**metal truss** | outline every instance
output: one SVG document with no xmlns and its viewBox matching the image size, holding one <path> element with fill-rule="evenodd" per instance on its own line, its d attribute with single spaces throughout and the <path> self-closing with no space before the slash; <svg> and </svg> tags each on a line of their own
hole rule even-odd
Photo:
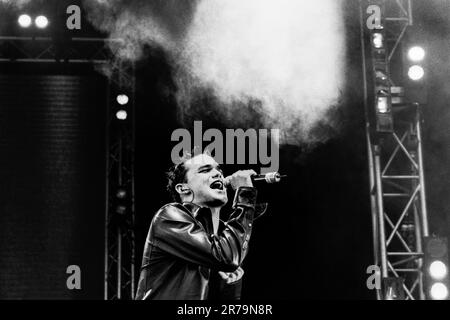
<svg viewBox="0 0 450 320">
<path fill-rule="evenodd" d="M 38 63 L 49 62 L 88 63 L 108 63 L 111 59 L 110 51 L 107 46 L 113 42 L 119 42 L 119 39 L 114 40 L 101 38 L 78 38 L 76 37 L 58 40 L 52 37 L 28 37 L 6 36 L 0 36 L 0 62 L 34 62 Z"/>
<path fill-rule="evenodd" d="M 422 267 L 422 236 L 428 236 L 428 229 L 422 151 L 420 106 L 412 105 L 396 112 L 397 120 L 394 132 L 379 138 L 378 143 L 372 144 L 373 174 L 375 178 L 375 185 L 371 192 L 375 196 L 376 204 L 376 226 L 378 242 L 378 254 L 383 278 L 392 277 L 400 277 L 404 279 L 404 289 L 407 299 L 424 299 Z"/>
<path fill-rule="evenodd" d="M 382 279 L 396 278 L 401 280 L 406 299 L 424 299 L 422 264 L 422 236 L 428 236 L 428 228 L 422 150 L 420 105 L 404 103 L 400 100 L 394 99 L 392 95 L 395 84 L 390 73 L 392 63 L 408 27 L 412 25 L 412 9 L 410 0 L 387 1 L 383 0 L 360 0 L 361 37 L 364 83 L 364 99 L 366 118 L 366 137 L 368 149 L 369 175 L 373 233 L 374 255 L 375 264 L 379 265 Z M 377 121 L 370 117 L 372 107 L 369 103 L 369 86 L 377 88 L 378 82 L 376 73 L 382 66 L 388 88 L 387 97 L 392 110 L 393 125 L 390 130 L 379 133 Z M 386 38 L 386 50 L 383 61 L 375 59 L 373 53 L 369 56 L 365 47 L 366 35 L 364 13 L 369 4 L 380 6 L 382 14 L 382 31 Z M 377 290 L 377 299 L 390 299 L 381 290 Z"/>
<path fill-rule="evenodd" d="M 134 201 L 135 197 L 134 169 L 135 127 L 134 105 L 135 87 L 134 64 L 120 62 L 113 65 L 108 97 L 111 105 L 117 104 L 115 100 L 119 93 L 127 93 L 130 102 L 126 105 L 127 120 L 117 120 L 113 107 L 109 109 L 108 118 L 107 133 L 107 143 L 108 149 L 107 160 L 107 176 L 106 189 L 108 195 L 105 214 L 105 263 L 104 294 L 105 300 L 116 299 L 134 299 L 136 282 L 135 275 L 135 205 Z"/>
<path fill-rule="evenodd" d="M 1 36 L 0 41 L 0 62 L 17 63 L 17 62 L 34 63 L 103 64 L 108 72 L 108 98 L 106 133 L 106 183 L 104 263 L 104 299 L 134 299 L 135 287 L 135 242 L 134 225 L 135 221 L 134 188 L 134 162 L 135 132 L 134 105 L 135 87 L 134 64 L 111 58 L 109 46 L 121 41 L 120 39 L 86 38 L 68 38 L 60 40 L 50 37 L 12 37 Z M 128 118 L 124 122 L 116 119 L 114 109 L 116 95 L 124 89 L 129 98 L 127 107 Z"/>
</svg>

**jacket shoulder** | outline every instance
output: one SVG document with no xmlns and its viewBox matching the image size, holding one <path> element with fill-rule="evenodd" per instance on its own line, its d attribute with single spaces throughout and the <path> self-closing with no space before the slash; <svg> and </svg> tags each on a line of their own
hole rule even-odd
<svg viewBox="0 0 450 320">
<path fill-rule="evenodd" d="M 182 221 L 191 220 L 192 218 L 188 211 L 187 210 L 184 206 L 179 203 L 169 203 L 160 208 L 156 214 L 155 215 L 154 220 L 160 218 L 158 219 L 171 220 Z"/>
</svg>

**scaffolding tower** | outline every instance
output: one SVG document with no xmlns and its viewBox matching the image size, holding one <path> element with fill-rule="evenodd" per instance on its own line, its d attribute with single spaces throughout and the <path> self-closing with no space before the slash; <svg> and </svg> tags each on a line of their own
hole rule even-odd
<svg viewBox="0 0 450 320">
<path fill-rule="evenodd" d="M 110 45 L 120 45 L 121 39 L 112 39 L 81 37 L 65 38 L 63 42 L 58 41 L 51 37 L 0 36 L 0 62 L 17 63 L 49 63 L 72 64 L 91 64 L 103 67 L 108 73 L 108 85 L 105 134 L 106 148 L 105 164 L 106 170 L 104 230 L 105 234 L 104 253 L 104 299 L 133 299 L 135 291 L 135 244 L 134 223 L 135 219 L 134 188 L 134 159 L 135 137 L 134 131 L 135 121 L 135 87 L 134 64 L 111 58 Z M 118 120 L 116 116 L 117 106 L 116 98 L 122 91 L 127 93 L 129 100 L 126 107 L 127 115 L 127 120 Z"/>
<path fill-rule="evenodd" d="M 135 136 L 135 87 L 134 64 L 126 62 L 119 62 L 113 66 L 110 81 L 116 84 L 110 83 L 108 96 L 111 106 L 116 105 L 117 107 L 108 108 L 108 122 L 106 135 L 107 139 L 106 178 L 107 199 L 105 214 L 105 261 L 104 296 L 105 300 L 118 299 L 134 299 L 135 291 L 135 201 L 134 164 Z M 117 115 L 119 105 L 117 100 L 118 96 L 125 94 L 128 98 L 128 102 L 121 112 L 126 112 L 126 118 L 119 119 Z"/>
<path fill-rule="evenodd" d="M 373 237 L 374 262 L 379 268 L 383 286 L 377 289 L 377 299 L 399 299 L 401 295 L 406 299 L 425 299 L 422 266 L 422 238 L 428 235 L 428 228 L 422 147 L 421 124 L 421 104 L 412 102 L 403 97 L 404 91 L 394 80 L 393 70 L 398 70 L 398 60 L 394 61 L 407 31 L 413 24 L 411 0 L 360 0 L 360 23 L 364 85 L 364 97 L 366 124 L 366 135 L 368 155 Z M 374 31 L 369 28 L 367 14 L 378 14 L 379 7 L 380 23 L 375 31 L 385 44 L 366 45 L 371 42 Z M 392 294 L 393 283 L 398 283 L 403 292 Z M 383 103 L 386 109 L 377 115 L 377 103 Z"/>
</svg>

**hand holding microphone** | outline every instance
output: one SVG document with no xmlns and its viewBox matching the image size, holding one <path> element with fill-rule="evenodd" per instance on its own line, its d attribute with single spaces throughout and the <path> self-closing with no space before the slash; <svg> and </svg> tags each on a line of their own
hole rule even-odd
<svg viewBox="0 0 450 320">
<path fill-rule="evenodd" d="M 258 174 L 253 170 L 240 170 L 238 171 L 237 171 L 233 174 L 224 178 L 224 183 L 226 187 L 230 186 L 235 190 L 242 186 L 246 186 L 253 187 L 253 185 L 251 177 Z"/>
</svg>

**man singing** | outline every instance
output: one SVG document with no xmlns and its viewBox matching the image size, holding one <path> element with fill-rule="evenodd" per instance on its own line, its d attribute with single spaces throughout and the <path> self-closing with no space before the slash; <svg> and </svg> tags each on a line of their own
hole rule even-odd
<svg viewBox="0 0 450 320">
<path fill-rule="evenodd" d="M 174 166 L 168 174 L 168 189 L 172 194 L 176 202 L 165 205 L 155 215 L 150 226 L 145 245 L 136 299 L 153 299 L 220 300 L 239 299 L 240 295 L 243 271 L 241 265 L 247 253 L 254 218 L 257 192 L 252 183 L 251 176 L 257 174 L 252 170 L 238 171 L 225 179 L 216 161 L 208 154 L 198 154 Z M 219 217 L 221 208 L 228 202 L 226 185 L 230 185 L 235 191 L 233 210 L 227 222 L 223 222 Z"/>
</svg>

